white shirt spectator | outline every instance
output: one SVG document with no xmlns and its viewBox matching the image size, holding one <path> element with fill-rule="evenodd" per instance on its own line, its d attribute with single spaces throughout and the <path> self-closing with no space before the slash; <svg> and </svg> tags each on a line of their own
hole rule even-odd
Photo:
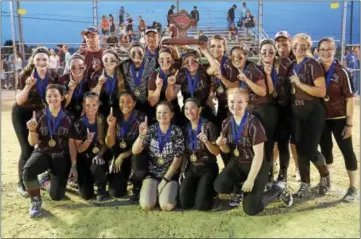
<svg viewBox="0 0 361 239">
<path fill-rule="evenodd" d="M 49 64 L 49 68 L 52 69 L 57 70 L 59 65 L 59 59 L 58 55 L 53 56 L 52 54 L 50 57 Z"/>
</svg>

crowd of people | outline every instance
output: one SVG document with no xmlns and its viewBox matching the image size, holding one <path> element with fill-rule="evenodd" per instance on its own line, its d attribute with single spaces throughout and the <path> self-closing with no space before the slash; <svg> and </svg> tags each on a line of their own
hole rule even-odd
<svg viewBox="0 0 361 239">
<path fill-rule="evenodd" d="M 159 205 L 162 210 L 169 211 L 177 206 L 186 209 L 194 207 L 199 210 L 210 210 L 219 194 L 231 194 L 230 206 L 238 207 L 242 201 L 244 213 L 255 216 L 273 201 L 281 200 L 287 208 L 293 204 L 293 197 L 287 187 L 290 158 L 289 145 L 293 145 L 293 157 L 300 176 L 300 186 L 295 196 L 305 198 L 311 196 L 310 161 L 314 164 L 320 174 L 319 195 L 326 195 L 331 186 L 333 134 L 343 155 L 349 180 L 349 187 L 342 200 L 351 201 L 356 199 L 357 162 L 352 146 L 353 108 L 354 88 L 350 74 L 335 58 L 335 41 L 330 38 L 324 38 L 317 44 L 320 59 L 315 60 L 310 51 L 312 44 L 310 36 L 300 33 L 292 37 L 285 31 L 278 32 L 274 38 L 261 41 L 259 60 L 257 64 L 247 60 L 248 52 L 246 45 L 240 43 L 226 53 L 227 40 L 219 35 L 212 36 L 207 44 L 201 44 L 195 49 L 187 49 L 174 45 L 163 46 L 157 29 L 147 29 L 144 34 L 145 44 L 133 42 L 127 50 L 128 59 L 122 60 L 114 47 L 100 48 L 100 35 L 96 27 L 88 27 L 81 32 L 85 41 L 84 46 L 69 59 L 69 72 L 63 73 L 55 70 L 56 56 L 43 46 L 35 49 L 26 67 L 22 69 L 18 78 L 16 101 L 12 108 L 12 121 L 21 149 L 19 164 L 18 193 L 30 198 L 30 216 L 40 216 L 42 207 L 41 188 L 47 191 L 53 200 L 60 200 L 65 196 L 67 183 L 72 182 L 77 184 L 80 197 L 102 201 L 112 197 L 118 198 L 126 195 L 128 183 L 132 184 L 131 200 L 139 203 L 142 209 L 150 210 Z M 279 156 L 280 170 L 277 177 L 273 178 L 273 162 Z M 201 63 L 201 56 L 207 59 L 207 63 Z M 321 145 L 321 153 L 316 149 Z"/>
</svg>

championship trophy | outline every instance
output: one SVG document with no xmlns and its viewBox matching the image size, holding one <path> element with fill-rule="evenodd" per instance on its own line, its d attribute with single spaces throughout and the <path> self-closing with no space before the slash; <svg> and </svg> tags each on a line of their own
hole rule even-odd
<svg viewBox="0 0 361 239">
<path fill-rule="evenodd" d="M 176 33 L 174 38 L 169 39 L 165 39 L 162 41 L 162 45 L 199 45 L 207 43 L 208 40 L 206 36 L 203 35 L 198 38 L 200 39 L 187 38 L 187 30 L 193 25 L 195 20 L 194 20 L 190 14 L 189 14 L 184 10 L 183 10 L 179 12 L 180 13 L 170 15 L 169 17 L 170 25 L 174 25 L 176 29 Z"/>
</svg>

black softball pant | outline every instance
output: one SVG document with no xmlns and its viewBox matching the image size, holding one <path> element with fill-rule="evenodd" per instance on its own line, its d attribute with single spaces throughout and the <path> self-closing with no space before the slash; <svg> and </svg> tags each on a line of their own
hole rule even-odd
<svg viewBox="0 0 361 239">
<path fill-rule="evenodd" d="M 328 171 L 322 156 L 317 149 L 321 136 L 324 126 L 326 113 L 326 109 L 324 105 L 321 100 L 323 99 L 316 98 L 308 102 L 304 105 L 300 106 L 293 105 L 293 111 L 295 119 L 295 123 L 296 131 L 295 138 L 298 157 L 298 161 L 301 179 L 301 181 L 305 183 L 310 184 L 310 161 L 314 163 L 319 172 L 321 177 L 325 177 L 329 175 Z"/>
<path fill-rule="evenodd" d="M 251 215 L 255 215 L 263 211 L 266 206 L 278 198 L 281 192 L 281 189 L 274 187 L 270 190 L 265 193 L 263 193 L 266 184 L 268 180 L 268 175 L 271 162 L 264 160 L 263 161 L 262 165 L 254 182 L 254 185 L 252 191 L 248 193 L 244 193 L 243 204 L 243 209 L 246 214 Z M 222 194 L 228 194 L 233 192 L 234 187 L 246 181 L 251 167 L 251 163 L 243 164 L 237 162 L 237 160 L 232 159 L 229 163 L 220 174 L 219 174 L 214 183 L 215 191 Z"/>
<path fill-rule="evenodd" d="M 356 171 L 358 167 L 357 166 L 357 162 L 355 154 L 353 149 L 352 142 L 352 137 L 347 138 L 343 139 L 342 133 L 346 123 L 346 118 L 341 119 L 334 119 L 326 120 L 322 135 L 320 141 L 321 152 L 324 156 L 327 164 L 333 164 L 333 157 L 332 150 L 333 146 L 332 139 L 332 133 L 342 154 L 344 158 L 346 169 L 349 171 Z"/>
<path fill-rule="evenodd" d="M 15 103 L 12 108 L 12 123 L 21 148 L 20 157 L 18 163 L 18 171 L 19 183 L 23 183 L 22 175 L 22 171 L 24 166 L 26 162 L 30 157 L 34 149 L 29 143 L 28 140 L 28 130 L 26 124 L 32 117 L 32 115 L 33 111 L 30 109 L 22 108 L 16 103 Z"/>
<path fill-rule="evenodd" d="M 275 141 L 278 142 L 279 157 L 280 165 L 280 170 L 278 179 L 281 180 L 287 181 L 287 176 L 290 159 L 290 151 L 289 149 L 290 139 L 292 144 L 294 144 L 295 125 L 293 116 L 291 106 L 284 106 L 278 105 L 278 123 L 277 127 L 275 131 Z"/>
<path fill-rule="evenodd" d="M 256 116 L 261 122 L 264 127 L 266 133 L 267 139 L 267 140 L 264 144 L 264 160 L 269 161 L 267 162 L 273 162 L 273 153 L 274 145 L 275 131 L 277 127 L 278 121 L 278 109 L 275 104 L 269 103 L 271 104 L 263 104 L 252 110 L 249 111 Z M 271 163 L 269 165 L 270 169 L 269 170 L 269 175 L 270 179 L 273 175 L 272 172 L 272 168 L 273 164 Z"/>
<path fill-rule="evenodd" d="M 70 156 L 63 154 L 52 154 L 52 155 L 35 150 L 31 155 L 24 166 L 22 173 L 24 184 L 27 190 L 35 190 L 39 189 L 39 184 L 37 176 L 42 173 L 50 169 L 50 185 L 49 196 L 54 200 L 60 200 L 64 197 L 65 193 L 66 186 L 71 164 Z"/>
<path fill-rule="evenodd" d="M 103 189 L 105 192 L 106 182 L 106 172 L 109 164 L 99 165 L 92 163 L 92 158 L 88 158 L 83 154 L 78 154 L 77 163 L 78 177 L 79 193 L 81 197 L 86 200 L 90 199 L 94 197 L 94 183 L 98 187 L 98 191 Z M 109 150 L 102 157 L 106 160 L 109 155 Z"/>
<path fill-rule="evenodd" d="M 149 163 L 148 152 L 145 148 L 140 154 L 134 155 L 131 158 L 131 173 L 129 177 L 130 180 L 133 185 L 133 193 L 136 192 L 140 192 L 143 180 L 147 177 L 149 171 L 148 166 L 149 168 Z"/>
<path fill-rule="evenodd" d="M 197 210 L 208 210 L 212 209 L 215 193 L 213 184 L 218 174 L 218 164 L 212 165 L 198 166 L 198 167 L 192 164 L 187 170 L 184 178 L 180 187 L 180 191 L 179 196 L 181 207 L 184 209 L 192 208 L 194 205 Z"/>
<path fill-rule="evenodd" d="M 121 197 L 125 196 L 127 192 L 127 188 L 129 177 L 131 173 L 131 158 L 133 157 L 124 158 L 121 168 L 120 172 L 116 173 L 111 173 L 108 175 L 109 187 L 109 192 L 112 197 Z"/>
</svg>

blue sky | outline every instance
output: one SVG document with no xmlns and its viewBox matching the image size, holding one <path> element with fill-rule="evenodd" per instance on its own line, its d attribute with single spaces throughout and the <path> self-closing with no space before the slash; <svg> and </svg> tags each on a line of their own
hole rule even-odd
<svg viewBox="0 0 361 239">
<path fill-rule="evenodd" d="M 27 12 L 23 19 L 23 33 L 25 41 L 31 43 L 75 43 L 80 42 L 81 38 L 80 31 L 86 27 L 92 25 L 92 2 L 67 2 L 53 1 L 51 2 L 21 2 L 21 8 L 25 8 Z M 343 5 L 340 3 L 340 9 L 330 9 L 330 2 L 264 2 L 264 29 L 271 38 L 279 30 L 287 30 L 292 34 L 303 32 L 310 34 L 314 41 L 326 36 L 331 36 L 337 39 L 341 39 L 341 29 Z M 155 20 L 161 22 L 164 26 L 166 23 L 166 15 L 170 5 L 176 2 L 116 2 L 102 2 L 98 3 L 98 11 L 99 17 L 104 14 L 108 15 L 110 13 L 118 20 L 118 10 L 122 4 L 134 19 L 141 14 L 148 24 Z M 190 12 L 193 6 L 197 5 L 200 12 L 200 26 L 226 26 L 226 15 L 227 11 L 233 4 L 237 4 L 236 16 L 239 16 L 241 1 L 237 2 L 180 2 L 180 8 L 188 10 Z M 10 21 L 8 16 L 9 12 L 9 2 L 2 2 L 2 43 L 6 40 L 11 38 Z M 353 43 L 360 43 L 360 2 L 354 2 L 353 33 L 352 35 Z M 258 7 L 256 2 L 247 2 L 247 4 L 255 16 L 257 16 Z M 350 34 L 349 27 L 350 20 L 348 15 L 348 26 L 346 39 L 348 42 Z"/>
</svg>

